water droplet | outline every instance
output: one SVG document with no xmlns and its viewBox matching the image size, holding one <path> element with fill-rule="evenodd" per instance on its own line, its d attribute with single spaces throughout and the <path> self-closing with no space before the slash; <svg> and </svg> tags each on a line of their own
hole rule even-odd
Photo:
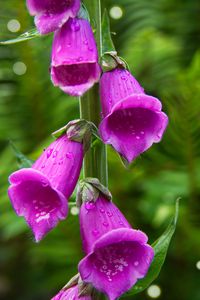
<svg viewBox="0 0 200 300">
<path fill-rule="evenodd" d="M 55 158 L 57 156 L 58 152 L 56 149 L 53 153 L 53 158 Z"/>
<path fill-rule="evenodd" d="M 86 202 L 85 207 L 87 210 L 91 210 L 95 208 L 95 204 L 94 201 L 88 201 L 90 202 Z"/>
<path fill-rule="evenodd" d="M 95 230 L 92 231 L 92 232 L 94 236 L 98 236 L 99 235 L 99 231 L 95 229 Z"/>
<path fill-rule="evenodd" d="M 88 47 L 88 50 L 92 52 L 94 50 L 93 47 Z"/>
<path fill-rule="evenodd" d="M 140 132 L 143 136 L 145 132 L 143 131 Z"/>
<path fill-rule="evenodd" d="M 139 140 L 140 138 L 140 136 L 136 136 L 136 139 Z"/>
<path fill-rule="evenodd" d="M 46 153 L 48 159 L 51 155 L 53 151 L 54 150 L 50 148 L 50 149 L 47 150 L 47 155 Z"/>
<path fill-rule="evenodd" d="M 60 160 L 58 164 L 61 165 L 63 164 L 63 160 Z"/>
<path fill-rule="evenodd" d="M 126 80 L 126 77 L 125 76 L 121 76 L 122 81 L 123 80 Z"/>
<path fill-rule="evenodd" d="M 88 45 L 88 41 L 86 39 L 84 42 L 85 45 Z"/>
<path fill-rule="evenodd" d="M 83 60 L 83 57 L 79 57 L 77 60 L 78 62 L 79 60 L 79 62 Z"/>
<path fill-rule="evenodd" d="M 100 208 L 100 212 L 103 213 L 105 213 L 105 210 L 102 208 Z"/>
<path fill-rule="evenodd" d="M 138 260 L 137 262 L 136 260 L 134 263 L 135 266 L 138 266 L 139 264 Z"/>
<path fill-rule="evenodd" d="M 112 213 L 108 211 L 107 210 L 107 215 L 110 217 L 114 216 L 113 215 L 113 213 Z"/>
<path fill-rule="evenodd" d="M 121 221 L 118 223 L 123 226 L 125 224 Z"/>
<path fill-rule="evenodd" d="M 45 164 L 44 163 L 41 167 L 43 170 L 45 168 Z"/>
<path fill-rule="evenodd" d="M 68 159 L 72 159 L 73 157 L 73 153 L 72 152 L 68 152 L 67 151 L 66 156 Z"/>
<path fill-rule="evenodd" d="M 108 227 L 110 225 L 106 222 L 103 222 L 103 226 Z"/>
<path fill-rule="evenodd" d="M 47 187 L 48 185 L 49 184 L 45 181 L 42 181 L 42 185 L 43 187 Z"/>
<path fill-rule="evenodd" d="M 73 20 L 73 22 L 71 26 L 73 31 L 79 31 L 80 29 L 80 24 L 75 20 Z"/>
</svg>

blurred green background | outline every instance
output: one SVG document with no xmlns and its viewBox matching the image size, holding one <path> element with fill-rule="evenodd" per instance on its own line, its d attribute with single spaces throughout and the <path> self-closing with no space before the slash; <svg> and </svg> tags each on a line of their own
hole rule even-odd
<svg viewBox="0 0 200 300">
<path fill-rule="evenodd" d="M 167 259 L 159 277 L 154 284 L 157 286 L 157 297 L 162 300 L 200 300 L 200 292 L 200 170 L 200 51 L 199 0 L 193 0 L 107 0 L 105 2 L 111 16 L 111 25 L 116 46 L 119 52 L 128 62 L 132 71 L 147 92 L 162 99 L 164 110 L 169 116 L 170 124 L 162 142 L 153 146 L 148 152 L 143 154 L 128 170 L 124 169 L 117 154 L 109 147 L 109 185 L 117 204 L 134 227 L 142 229 L 149 235 L 150 242 L 154 241 L 165 229 L 173 212 L 175 199 L 182 196 L 179 221 L 176 234 L 172 241 Z M 0 46 L 0 255 L 0 299 L 32 300 L 49 299 L 75 274 L 78 261 L 83 257 L 79 235 L 78 217 L 73 210 L 67 220 L 61 223 L 40 244 L 35 244 L 31 233 L 22 218 L 18 218 L 12 209 L 7 195 L 8 175 L 17 168 L 16 159 L 8 141 L 12 140 L 18 148 L 32 159 L 36 159 L 46 145 L 51 141 L 50 134 L 73 118 L 78 118 L 78 101 L 69 97 L 52 86 L 48 73 L 50 58 L 52 35 L 9 46 Z M 33 27 L 33 19 L 29 16 L 24 1 L 11 0 L 1 1 L 0 20 L 0 40 L 13 38 Z M 132 298 L 146 300 L 156 296 L 149 290 Z"/>
</svg>

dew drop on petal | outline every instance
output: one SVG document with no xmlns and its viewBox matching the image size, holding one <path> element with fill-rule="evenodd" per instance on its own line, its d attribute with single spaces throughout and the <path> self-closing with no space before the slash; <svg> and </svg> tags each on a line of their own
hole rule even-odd
<svg viewBox="0 0 200 300">
<path fill-rule="evenodd" d="M 103 226 L 108 227 L 110 225 L 106 222 L 103 222 Z"/>
<path fill-rule="evenodd" d="M 58 152 L 56 149 L 53 153 L 53 158 L 55 158 L 57 156 Z"/>
<path fill-rule="evenodd" d="M 88 201 L 90 202 L 86 202 L 85 207 L 87 210 L 91 210 L 95 208 L 95 204 L 94 201 Z"/>
<path fill-rule="evenodd" d="M 94 236 L 98 236 L 99 235 L 99 231 L 95 229 L 92 231 L 92 232 Z"/>
<path fill-rule="evenodd" d="M 48 149 L 46 154 L 47 156 L 48 159 L 51 155 L 53 151 L 53 149 Z"/>
<path fill-rule="evenodd" d="M 113 215 L 113 213 L 112 213 L 108 211 L 107 210 L 107 215 L 110 217 L 114 216 Z"/>
</svg>

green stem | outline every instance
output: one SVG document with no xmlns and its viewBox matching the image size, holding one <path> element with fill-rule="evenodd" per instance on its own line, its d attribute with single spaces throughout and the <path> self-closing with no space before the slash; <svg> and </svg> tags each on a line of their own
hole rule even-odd
<svg viewBox="0 0 200 300">
<path fill-rule="evenodd" d="M 107 170 L 107 159 L 106 148 L 103 143 L 96 143 L 94 147 L 93 147 L 86 153 L 84 161 L 84 177 L 95 177 L 99 179 L 101 183 L 107 186 L 108 179 Z M 80 117 L 87 120 L 93 122 L 98 128 L 99 122 L 100 124 L 101 117 L 100 113 L 101 111 L 99 95 L 99 85 L 97 84 L 80 99 Z M 89 11 L 91 22 L 96 31 L 95 32 L 96 38 L 99 54 L 101 57 L 102 49 L 102 45 L 101 22 L 101 0 L 85 0 L 84 3 Z"/>
</svg>

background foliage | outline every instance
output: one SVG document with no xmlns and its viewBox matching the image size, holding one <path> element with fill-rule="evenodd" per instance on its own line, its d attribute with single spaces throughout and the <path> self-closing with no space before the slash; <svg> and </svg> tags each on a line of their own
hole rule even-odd
<svg viewBox="0 0 200 300">
<path fill-rule="evenodd" d="M 199 261 L 200 237 L 199 231 L 200 166 L 200 124 L 199 120 L 200 108 L 200 53 L 199 44 L 200 36 L 198 0 L 139 0 L 106 0 L 107 9 L 119 4 L 123 12 L 122 18 L 111 22 L 114 39 L 119 52 L 128 62 L 133 73 L 142 84 L 146 91 L 162 99 L 163 105 L 170 118 L 170 124 L 162 143 L 155 145 L 138 159 L 129 170 L 125 170 L 116 154 L 109 147 L 109 168 L 110 188 L 118 205 L 126 215 L 132 225 L 147 232 L 151 241 L 155 240 L 160 234 L 171 216 L 176 198 L 181 195 L 181 209 L 177 232 L 172 242 L 166 262 L 156 283 L 162 288 L 161 300 L 200 300 L 199 271 L 195 264 Z M 77 216 L 70 214 L 69 218 L 63 222 L 39 244 L 33 243 L 33 238 L 23 219 L 17 218 L 7 197 L 8 175 L 17 168 L 16 159 L 8 141 L 13 141 L 18 148 L 34 160 L 50 140 L 50 133 L 78 116 L 78 101 L 67 96 L 58 89 L 52 87 L 48 73 L 52 35 L 19 44 L 0 47 L 0 229 L 0 299 L 33 300 L 48 299 L 65 284 L 70 277 L 75 274 L 77 264 L 82 255 Z M 1 2 L 0 23 L 0 40 L 9 39 L 33 27 L 33 19 L 28 16 L 24 1 L 9 0 Z M 21 24 L 20 33 L 12 33 L 7 30 L 7 22 L 16 18 Z M 26 65 L 27 71 L 22 77 L 13 73 L 13 65 L 20 61 Z M 134 299 L 150 299 L 146 292 L 135 296 Z"/>
</svg>

